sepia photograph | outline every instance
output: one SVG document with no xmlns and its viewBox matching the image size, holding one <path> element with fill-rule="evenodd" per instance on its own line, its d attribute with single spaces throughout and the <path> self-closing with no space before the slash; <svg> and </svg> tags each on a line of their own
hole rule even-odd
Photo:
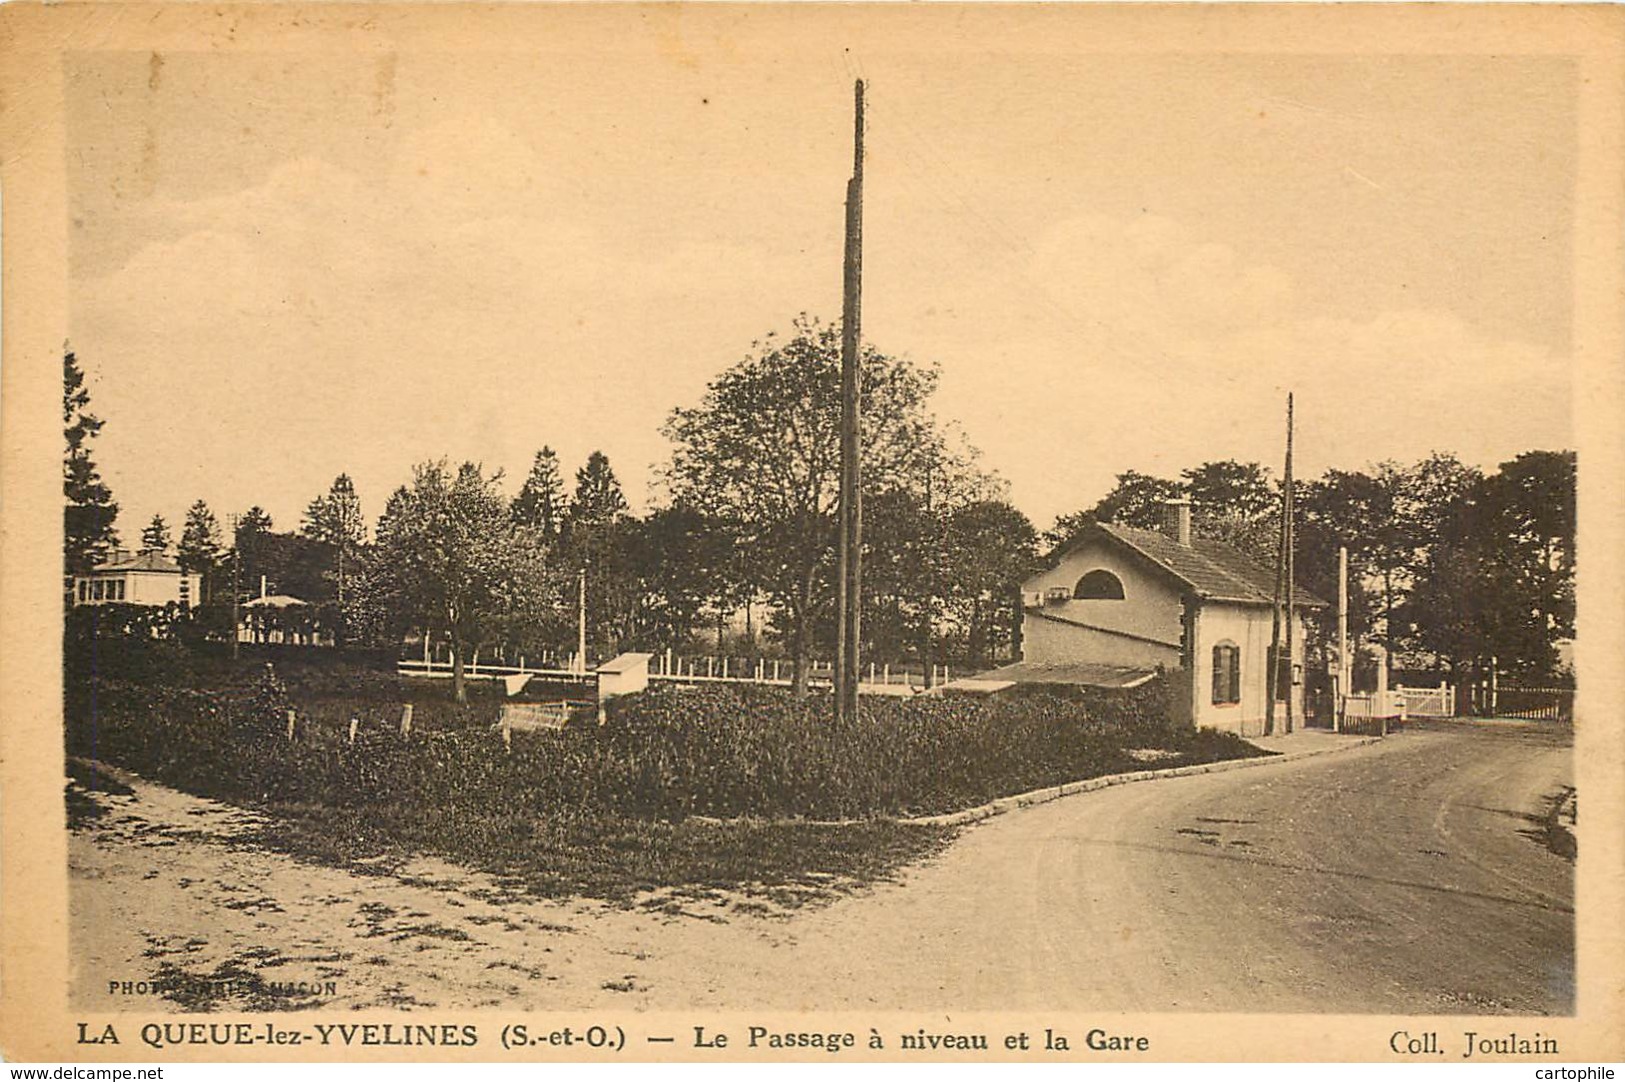
<svg viewBox="0 0 1625 1082">
<path fill-rule="evenodd" d="M 7 802 L 9 871 L 25 815 L 61 888 L 27 916 L 62 942 L 48 1046 L 63 1056 L 273 1058 L 300 1044 L 322 1055 L 499 1056 L 511 1048 L 643 1058 L 1186 1058 L 1243 1015 L 1206 1057 L 1466 1062 L 1619 1057 L 1620 844 L 1617 519 L 1618 278 L 1620 20 L 1577 12 L 1067 6 L 574 5 L 197 8 L 77 5 L 72 31 L 40 44 L 45 8 L 0 12 L 5 51 L 51 73 L 48 90 L 9 76 L 8 164 L 48 178 L 7 188 L 5 468 L 43 480 L 4 508 L 8 710 L 26 722 L 39 801 Z M 9 893 L 6 964 L 27 954 Z M 1309 1037 L 1334 1020 L 1356 1027 L 1321 1049 Z M 50 142 L 22 123 L 17 102 L 49 120 Z M 21 1041 L 15 983 L 3 1041 Z"/>
</svg>

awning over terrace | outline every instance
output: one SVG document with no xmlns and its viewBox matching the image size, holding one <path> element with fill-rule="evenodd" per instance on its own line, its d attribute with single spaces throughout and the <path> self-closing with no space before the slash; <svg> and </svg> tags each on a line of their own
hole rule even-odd
<svg viewBox="0 0 1625 1082">
<path fill-rule="evenodd" d="M 967 679 L 962 683 L 998 683 L 1006 686 L 1018 683 L 1041 683 L 1090 686 L 1109 688 L 1133 688 L 1155 677 L 1156 670 L 1150 667 L 1084 663 L 1054 663 L 1050 664 L 1019 662 L 981 673 Z"/>
</svg>

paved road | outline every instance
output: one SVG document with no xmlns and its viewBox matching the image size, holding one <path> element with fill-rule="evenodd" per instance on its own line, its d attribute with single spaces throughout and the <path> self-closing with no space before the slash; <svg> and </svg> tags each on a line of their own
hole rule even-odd
<svg viewBox="0 0 1625 1082">
<path fill-rule="evenodd" d="M 1574 959 L 1573 866 L 1540 829 L 1548 798 L 1573 782 L 1569 732 L 1538 724 L 1461 722 L 1411 730 L 1379 744 L 1286 764 L 1133 785 L 1068 798 L 979 826 L 908 882 L 794 922 L 787 939 L 714 956 L 654 957 L 644 973 L 648 1006 L 677 1006 L 662 991 L 730 1006 L 778 1005 L 1163 1010 L 1562 1014 L 1572 1011 Z"/>
</svg>

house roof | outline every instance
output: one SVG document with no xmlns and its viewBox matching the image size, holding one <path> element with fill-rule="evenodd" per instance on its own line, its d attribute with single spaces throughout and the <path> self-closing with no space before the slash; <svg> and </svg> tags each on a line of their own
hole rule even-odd
<svg viewBox="0 0 1625 1082">
<path fill-rule="evenodd" d="M 111 561 L 96 566 L 94 570 L 98 572 L 134 571 L 161 572 L 175 574 L 181 573 L 181 567 L 159 552 L 142 552 L 133 557 Z"/>
<path fill-rule="evenodd" d="M 1234 547 L 1195 536 L 1188 547 L 1161 532 L 1105 523 L 1095 523 L 1093 532 L 1084 534 L 1068 551 L 1100 535 L 1130 550 L 1175 579 L 1201 599 L 1249 604 L 1273 604 L 1275 597 L 1275 570 L 1258 564 Z M 1307 608 L 1325 608 L 1328 604 L 1299 585 L 1295 591 L 1295 604 Z"/>
</svg>

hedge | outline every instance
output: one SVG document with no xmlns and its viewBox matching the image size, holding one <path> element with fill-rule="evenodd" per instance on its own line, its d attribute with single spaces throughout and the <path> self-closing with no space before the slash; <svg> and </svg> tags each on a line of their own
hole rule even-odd
<svg viewBox="0 0 1625 1082">
<path fill-rule="evenodd" d="M 675 821 L 688 816 L 846 818 L 947 812 L 1045 785 L 1141 767 L 1128 751 L 1153 746 L 1183 753 L 1178 762 L 1248 754 L 1247 744 L 1169 724 L 1167 686 L 1159 679 L 1132 690 L 1028 688 L 989 697 L 948 694 L 914 699 L 866 697 L 855 721 L 833 724 L 827 696 L 797 701 L 781 688 L 745 685 L 690 688 L 664 684 L 611 703 L 605 725 L 573 723 L 558 732 L 514 732 L 510 751 L 493 729 L 499 702 L 493 695 L 458 707 L 438 687 L 429 691 L 409 737 L 399 735 L 399 687 L 338 696 L 326 694 L 343 681 L 305 682 L 292 694 L 268 668 L 254 684 L 223 690 L 198 690 L 92 677 L 70 686 L 67 716 L 69 753 L 109 761 L 189 791 L 234 800 L 347 808 L 404 804 L 478 814 L 557 816 L 611 814 Z M 364 720 L 356 743 L 347 742 L 350 716 Z M 295 740 L 287 740 L 286 711 L 299 714 Z"/>
</svg>

